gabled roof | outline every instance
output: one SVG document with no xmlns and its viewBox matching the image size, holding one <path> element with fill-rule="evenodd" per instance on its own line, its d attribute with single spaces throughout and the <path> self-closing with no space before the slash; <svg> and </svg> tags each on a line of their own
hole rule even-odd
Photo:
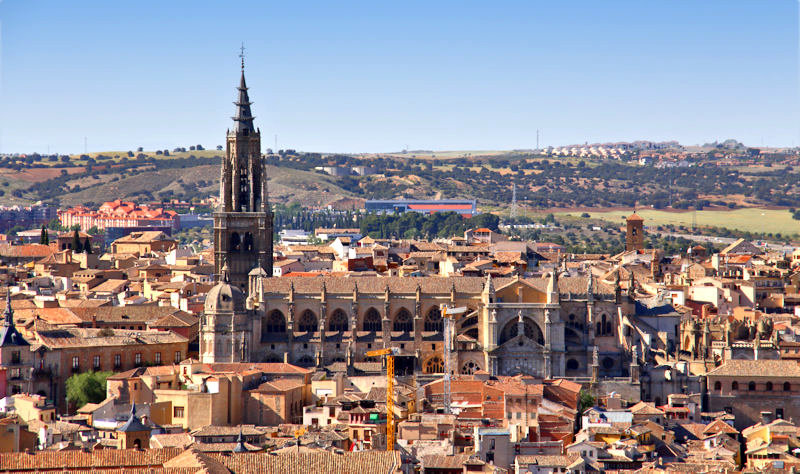
<svg viewBox="0 0 800 474">
<path fill-rule="evenodd" d="M 721 432 L 728 434 L 737 434 L 740 432 L 727 423 L 721 420 L 717 419 L 707 425 L 703 432 L 705 434 L 716 434 Z"/>
<path fill-rule="evenodd" d="M 762 253 L 762 250 L 757 247 L 751 243 L 742 238 L 740 238 L 733 242 L 720 252 L 721 255 L 734 254 L 743 254 L 756 255 Z"/>
</svg>

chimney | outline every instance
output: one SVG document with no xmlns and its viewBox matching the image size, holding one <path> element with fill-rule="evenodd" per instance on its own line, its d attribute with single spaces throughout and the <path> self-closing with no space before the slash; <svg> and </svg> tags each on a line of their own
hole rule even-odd
<svg viewBox="0 0 800 474">
<path fill-rule="evenodd" d="M 760 412 L 761 422 L 761 423 L 765 425 L 771 423 L 772 419 L 772 412 L 768 411 L 764 411 Z"/>
</svg>

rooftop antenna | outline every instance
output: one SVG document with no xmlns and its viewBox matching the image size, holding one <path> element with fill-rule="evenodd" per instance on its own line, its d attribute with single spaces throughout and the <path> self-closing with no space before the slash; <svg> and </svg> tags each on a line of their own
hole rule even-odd
<svg viewBox="0 0 800 474">
<path fill-rule="evenodd" d="M 87 154 L 88 152 L 88 140 L 86 136 L 84 138 L 84 154 Z"/>
<path fill-rule="evenodd" d="M 539 145 L 540 137 L 540 132 L 538 128 L 536 131 L 536 150 L 539 151 L 540 149 L 540 143 Z"/>
</svg>

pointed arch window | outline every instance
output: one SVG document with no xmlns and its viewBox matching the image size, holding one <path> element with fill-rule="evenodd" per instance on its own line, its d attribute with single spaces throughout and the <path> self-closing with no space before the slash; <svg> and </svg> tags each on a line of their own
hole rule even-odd
<svg viewBox="0 0 800 474">
<path fill-rule="evenodd" d="M 411 315 L 405 308 L 401 308 L 397 313 L 394 320 L 393 327 L 393 331 L 412 332 L 413 330 L 413 319 Z"/>
<path fill-rule="evenodd" d="M 425 364 L 423 368 L 425 373 L 443 373 L 444 369 L 442 357 L 438 356 L 433 356 L 425 362 Z"/>
<path fill-rule="evenodd" d="M 369 308 L 365 315 L 363 323 L 363 331 L 378 332 L 382 330 L 382 324 L 380 315 L 375 308 Z"/>
<path fill-rule="evenodd" d="M 338 309 L 333 313 L 330 319 L 328 325 L 328 331 L 343 332 L 348 330 L 348 322 L 346 314 L 342 310 Z"/>
<path fill-rule="evenodd" d="M 241 237 L 237 232 L 233 232 L 230 236 L 229 241 L 229 251 L 234 252 L 238 252 L 241 248 Z"/>
<path fill-rule="evenodd" d="M 262 338 L 269 334 L 286 333 L 286 320 L 282 312 L 276 309 L 269 313 L 269 314 L 264 320 L 262 324 Z"/>
<path fill-rule="evenodd" d="M 425 320 L 424 326 L 424 330 L 426 331 L 443 332 L 443 322 L 440 310 L 436 305 L 429 310 Z"/>
<path fill-rule="evenodd" d="M 243 250 L 247 252 L 252 252 L 254 248 L 254 241 L 252 233 L 248 232 L 245 233 Z"/>
<path fill-rule="evenodd" d="M 298 328 L 299 332 L 314 332 L 318 330 L 318 326 L 317 319 L 316 315 L 310 310 L 305 310 L 302 314 L 299 321 Z"/>
</svg>

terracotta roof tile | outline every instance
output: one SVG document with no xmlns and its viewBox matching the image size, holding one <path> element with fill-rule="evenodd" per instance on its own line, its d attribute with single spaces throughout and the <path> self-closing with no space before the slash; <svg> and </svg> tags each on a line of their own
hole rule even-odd
<svg viewBox="0 0 800 474">
<path fill-rule="evenodd" d="M 782 360 L 729 360 L 708 372 L 708 376 L 725 376 L 748 377 L 774 377 L 778 375 L 782 377 L 800 377 L 800 366 L 796 361 Z"/>
<path fill-rule="evenodd" d="M 290 450 L 276 455 L 272 455 L 264 453 L 249 453 L 230 456 L 214 455 L 208 455 L 219 461 L 232 471 L 241 474 L 272 472 L 288 474 L 305 474 L 314 473 L 337 474 L 384 474 L 391 473 L 400 468 L 400 456 L 399 451 L 388 452 L 380 451 L 346 452 L 342 454 L 320 451 L 296 454 Z"/>
<path fill-rule="evenodd" d="M 131 450 L 97 450 L 92 452 L 72 451 L 57 452 L 47 451 L 41 451 L 34 454 L 20 453 L 0 453 L 0 471 L 29 471 L 49 469 L 58 469 L 66 472 L 94 468 L 135 467 L 145 468 L 149 466 L 161 466 L 165 462 L 179 454 L 182 450 L 175 448 L 165 449 Z"/>
</svg>

